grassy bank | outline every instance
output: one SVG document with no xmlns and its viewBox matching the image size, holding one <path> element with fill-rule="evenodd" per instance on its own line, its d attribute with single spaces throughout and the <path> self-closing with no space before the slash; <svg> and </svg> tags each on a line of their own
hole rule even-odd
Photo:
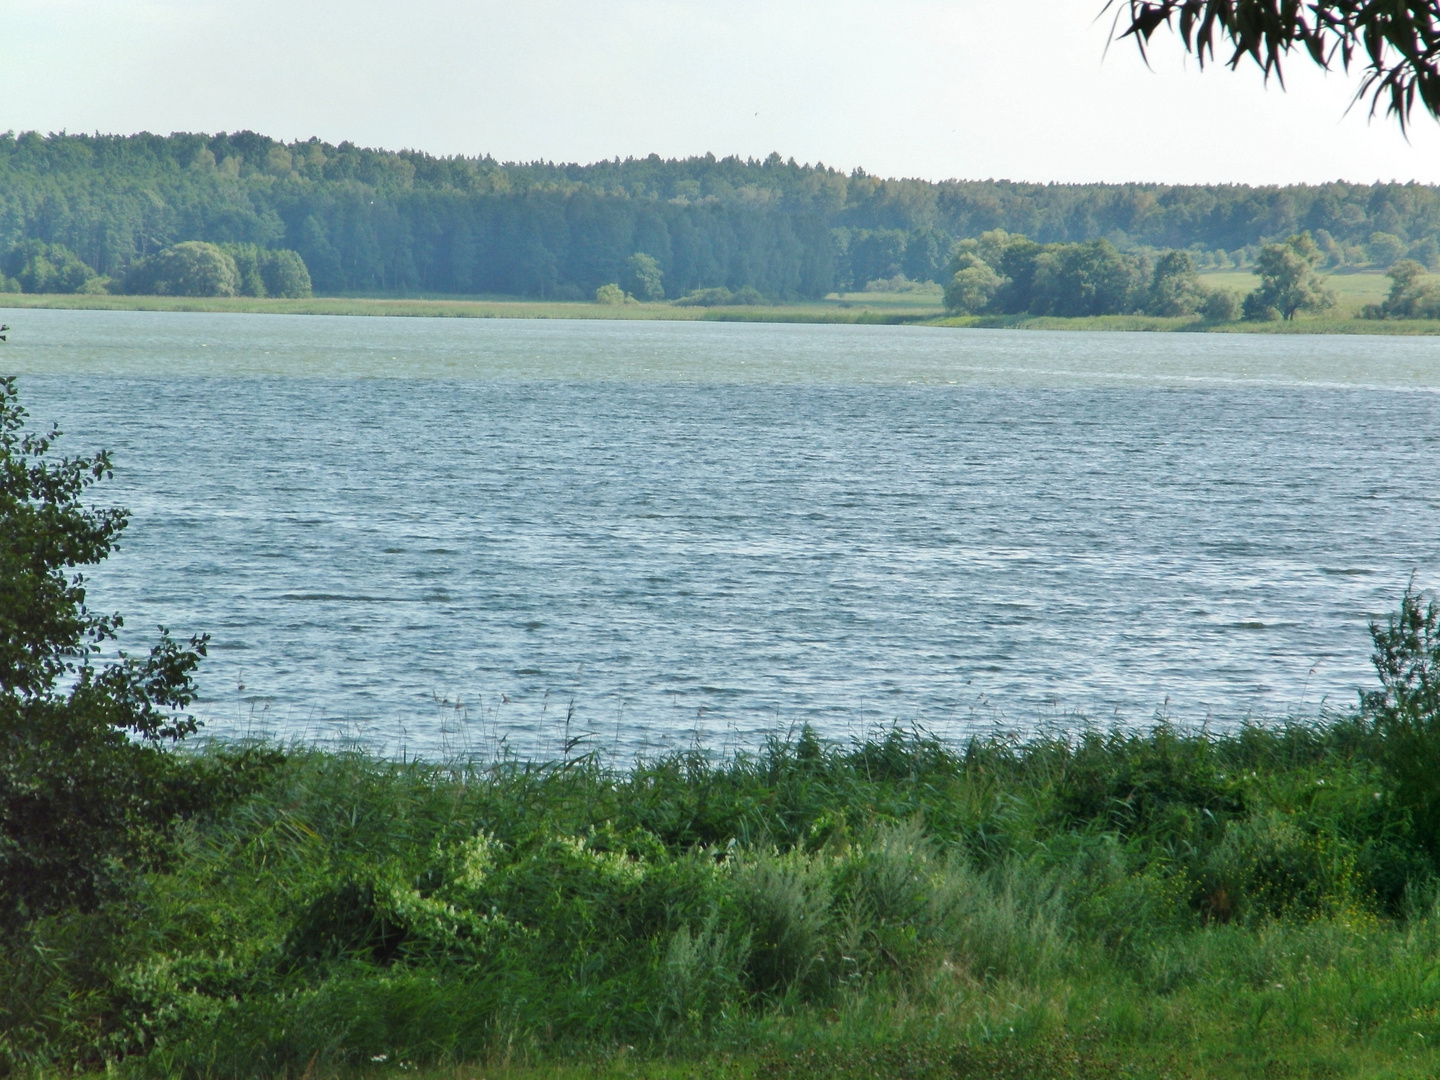
<svg viewBox="0 0 1440 1080">
<path fill-rule="evenodd" d="M 1169 730 L 946 744 L 907 733 L 856 746 L 825 745 L 807 732 L 756 754 L 719 762 L 681 755 L 616 771 L 591 758 L 484 766 L 397 764 L 353 754 L 250 752 L 250 793 L 184 827 L 165 867 L 144 875 L 133 894 L 94 914 L 50 917 L 8 943 L 0 967 L 0 1068 L 15 1075 L 113 1067 L 142 1076 L 264 1077 L 442 1072 L 448 1076 L 1060 1077 L 1429 1076 L 1440 1070 L 1440 918 L 1428 850 L 1383 777 L 1369 725 L 1340 720 L 1210 734 Z"/>
<path fill-rule="evenodd" d="M 1209 323 L 1197 317 L 1166 318 L 1127 315 L 1063 318 L 1026 315 L 945 317 L 938 289 L 891 293 L 852 293 L 814 301 L 754 306 L 688 307 L 665 303 L 603 304 L 525 300 L 504 297 L 465 299 L 441 296 L 404 298 L 369 296 L 284 299 L 8 294 L 0 297 L 0 307 L 27 308 L 458 318 L 514 318 L 584 320 L 640 320 L 919 325 L 955 328 L 1038 330 L 1305 334 L 1440 335 L 1440 320 L 1364 320 L 1355 317 L 1362 305 L 1384 299 L 1390 281 L 1380 274 L 1349 274 L 1327 279 L 1342 299 L 1338 310 L 1313 316 L 1301 314 L 1294 321 Z M 1205 274 L 1205 284 L 1240 291 L 1254 286 L 1253 274 Z"/>
<path fill-rule="evenodd" d="M 934 320 L 926 324 L 944 327 L 1003 329 L 1042 331 L 1050 330 L 1130 332 L 1181 332 L 1282 335 L 1325 334 L 1404 336 L 1426 336 L 1440 334 L 1440 320 L 1409 319 L 1405 320 L 1366 320 L 1350 317 L 1298 316 L 1292 321 L 1212 323 L 1193 316 L 1172 318 L 1132 315 L 1118 315 L 1071 318 L 1020 315 L 1016 316 L 960 316 Z"/>
<path fill-rule="evenodd" d="M 788 304 L 694 307 L 660 303 L 637 303 L 620 305 L 497 298 L 458 299 L 445 297 L 320 297 L 301 299 L 147 296 L 8 294 L 0 296 L 0 307 L 82 310 L 121 310 L 411 317 L 783 322 L 904 324 L 934 319 L 942 313 L 937 291 L 933 297 L 927 294 L 859 294 L 820 301 Z"/>
</svg>

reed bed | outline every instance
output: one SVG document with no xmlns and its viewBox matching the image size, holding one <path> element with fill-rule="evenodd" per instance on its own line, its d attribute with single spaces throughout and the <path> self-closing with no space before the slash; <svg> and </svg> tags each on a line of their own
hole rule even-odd
<svg viewBox="0 0 1440 1080">
<path fill-rule="evenodd" d="M 165 865 L 138 877 L 132 893 L 98 911 L 44 918 L 8 942 L 0 963 L 0 1070 L 17 1076 L 107 1070 L 142 1076 L 253 1078 L 391 1074 L 818 1077 L 1435 1075 L 1440 1034 L 1439 924 L 1432 855 L 1385 783 L 1367 723 L 1334 718 L 1213 733 L 1159 726 L 1147 732 L 1094 730 L 951 746 L 915 731 L 839 746 L 808 732 L 721 760 L 689 752 L 618 768 L 592 756 L 551 762 L 397 763 L 354 753 L 211 746 L 193 759 L 211 771 L 242 759 L 249 791 L 180 827 Z"/>
</svg>

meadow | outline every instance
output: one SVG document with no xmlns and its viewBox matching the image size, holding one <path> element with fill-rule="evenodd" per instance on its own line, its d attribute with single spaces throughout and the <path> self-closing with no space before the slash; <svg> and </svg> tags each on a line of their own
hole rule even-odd
<svg viewBox="0 0 1440 1080">
<path fill-rule="evenodd" d="M 601 304 L 590 302 L 528 300 L 509 297 L 456 298 L 445 296 L 386 297 L 382 296 L 319 297 L 300 299 L 233 297 L 198 298 L 138 295 L 8 294 L 0 299 L 0 307 L 21 308 L 164 311 L 461 318 L 493 318 L 860 323 L 910 323 L 933 319 L 944 313 L 938 288 L 910 293 L 854 293 L 823 300 L 779 304 L 704 307 L 654 303 Z"/>
<path fill-rule="evenodd" d="M 26 308 L 418 317 L 772 322 L 791 323 L 907 324 L 957 328 L 1098 331 L 1426 335 L 1440 334 L 1440 320 L 1363 320 L 1356 317 L 1363 305 L 1384 300 L 1391 282 L 1380 273 L 1331 274 L 1325 282 L 1338 295 L 1337 307 L 1328 312 L 1299 314 L 1294 321 L 1208 323 L 1196 316 L 1167 318 L 1138 315 L 1112 315 L 1077 318 L 1040 317 L 1027 315 L 946 317 L 939 288 L 931 286 L 904 291 L 832 294 L 825 299 L 758 305 L 691 307 L 662 302 L 608 305 L 588 302 L 528 300 L 502 296 L 466 298 L 439 295 L 318 297 L 302 299 L 173 297 L 140 295 L 12 294 L 3 297 L 3 307 Z M 1202 274 L 1202 285 L 1244 293 L 1255 286 L 1256 277 L 1244 271 Z"/>
</svg>

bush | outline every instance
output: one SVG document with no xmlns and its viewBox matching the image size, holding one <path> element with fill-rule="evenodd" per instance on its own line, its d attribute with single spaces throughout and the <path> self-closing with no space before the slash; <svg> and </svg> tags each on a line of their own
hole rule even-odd
<svg viewBox="0 0 1440 1080">
<path fill-rule="evenodd" d="M 1203 295 L 1199 285 L 1193 257 L 1188 251 L 1171 249 L 1162 254 L 1155 264 L 1145 304 L 1145 314 L 1162 317 L 1177 317 L 1195 314 Z"/>
<path fill-rule="evenodd" d="M 700 306 L 704 307 L 723 306 L 751 306 L 765 303 L 765 297 L 757 290 L 750 286 L 745 286 L 733 292 L 728 288 L 721 286 L 694 290 L 685 296 L 673 301 L 678 306 Z"/>
<path fill-rule="evenodd" d="M 312 294 L 312 284 L 308 270 L 299 252 L 287 249 L 266 251 L 261 266 L 261 274 L 267 295 L 282 298 L 309 298 Z"/>
<path fill-rule="evenodd" d="M 1426 280 L 1427 268 L 1416 260 L 1402 259 L 1393 263 L 1386 273 L 1392 283 L 1386 300 L 1379 304 L 1368 304 L 1363 307 L 1360 317 L 1370 319 L 1396 318 L 1401 319 L 1440 318 L 1440 289 Z"/>
<path fill-rule="evenodd" d="M 985 310 L 1001 284 L 1001 279 L 993 269 L 974 255 L 966 253 L 957 258 L 956 267 L 944 289 L 944 303 L 947 311 L 959 315 L 975 315 Z"/>
<path fill-rule="evenodd" d="M 167 248 L 132 265 L 124 277 L 124 291 L 128 293 L 199 297 L 230 297 L 242 294 L 243 284 L 235 260 L 217 245 L 199 241 L 187 241 Z"/>
<path fill-rule="evenodd" d="M 137 869 L 155 862 L 173 817 L 208 804 L 230 782 L 208 765 L 194 767 L 161 749 L 195 731 L 197 722 L 183 711 L 195 694 L 190 675 L 206 651 L 205 636 L 177 644 L 164 629 L 148 655 L 95 664 L 95 654 L 123 625 L 119 616 L 97 615 L 85 607 L 85 580 L 76 568 L 100 562 L 113 549 L 128 520 L 123 509 L 90 509 L 83 501 L 88 487 L 111 474 L 110 457 L 103 451 L 90 457 L 58 458 L 49 453 L 59 432 L 27 433 L 14 378 L 0 379 L 0 751 L 0 929 L 14 930 L 38 916 L 74 905 L 90 911 L 125 887 Z"/>
<path fill-rule="evenodd" d="M 1242 306 L 1242 317 L 1247 321 L 1266 322 L 1281 321 L 1282 313 L 1274 304 L 1269 302 L 1265 294 L 1257 290 L 1245 295 Z"/>
<path fill-rule="evenodd" d="M 635 302 L 632 297 L 627 294 L 617 284 L 611 283 L 598 287 L 595 293 L 595 303 L 605 305 L 621 305 Z"/>
<path fill-rule="evenodd" d="M 792 993 L 802 998 L 822 993 L 830 983 L 836 957 L 828 956 L 833 926 L 831 908 L 832 884 L 826 860 L 797 851 L 782 854 L 776 852 L 762 853 L 743 859 L 736 864 L 735 885 L 741 921 L 750 942 L 750 953 L 746 966 L 747 983 L 754 993 L 784 998 Z"/>
<path fill-rule="evenodd" d="M 312 295 L 311 281 L 303 260 L 298 253 L 290 250 L 268 250 L 252 244 L 222 244 L 220 249 L 234 260 L 239 284 L 238 295 L 258 297 L 305 298 Z"/>
<path fill-rule="evenodd" d="M 1198 311 L 1206 321 L 1219 322 L 1229 322 L 1241 317 L 1241 301 L 1233 291 L 1225 289 L 1213 289 L 1205 292 Z"/>
<path fill-rule="evenodd" d="M 1375 647 L 1372 661 L 1381 682 L 1381 688 L 1361 695 L 1361 708 L 1381 742 L 1380 761 L 1392 780 L 1394 799 L 1412 818 L 1418 836 L 1436 858 L 1440 858 L 1440 786 L 1435 782 L 1440 773 L 1440 607 L 1411 586 L 1405 591 L 1399 611 L 1382 624 L 1373 621 L 1370 628 Z"/>
<path fill-rule="evenodd" d="M 1406 254 L 1407 244 L 1398 236 L 1387 232 L 1377 231 L 1372 232 L 1365 246 L 1370 261 L 1379 269 L 1386 269 Z"/>
<path fill-rule="evenodd" d="M 71 293 L 103 291 L 103 279 L 74 253 L 61 244 L 50 244 L 37 239 L 24 239 L 13 244 L 0 263 L 0 277 L 13 279 L 15 288 L 7 291 L 22 291 L 26 293 Z"/>
<path fill-rule="evenodd" d="M 635 253 L 626 262 L 626 283 L 630 292 L 646 301 L 658 301 L 664 298 L 661 269 L 656 259 L 645 253 Z"/>
</svg>

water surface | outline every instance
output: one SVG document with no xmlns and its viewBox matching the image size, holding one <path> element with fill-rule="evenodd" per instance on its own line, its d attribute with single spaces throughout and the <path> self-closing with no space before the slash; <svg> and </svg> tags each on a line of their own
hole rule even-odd
<svg viewBox="0 0 1440 1080">
<path fill-rule="evenodd" d="M 1349 705 L 1370 678 L 1365 619 L 1391 609 L 1409 577 L 1437 584 L 1440 342 L 1425 339 L 944 331 L 924 328 L 15 311 L 0 313 L 15 329 L 3 356 L 37 422 L 60 421 L 72 452 L 107 445 L 119 466 L 103 497 L 135 512 L 123 550 L 92 574 L 94 606 L 124 611 L 134 646 L 155 623 L 214 636 L 199 707 L 214 731 L 363 739 L 378 748 L 435 754 L 478 749 L 500 735 L 522 752 L 556 753 L 566 737 L 624 752 L 696 741 L 719 750 L 806 722 L 841 737 L 897 721 L 956 736 L 974 727 L 1074 719 L 1146 721 L 1160 709 L 1179 720 L 1227 722 Z"/>
</svg>

